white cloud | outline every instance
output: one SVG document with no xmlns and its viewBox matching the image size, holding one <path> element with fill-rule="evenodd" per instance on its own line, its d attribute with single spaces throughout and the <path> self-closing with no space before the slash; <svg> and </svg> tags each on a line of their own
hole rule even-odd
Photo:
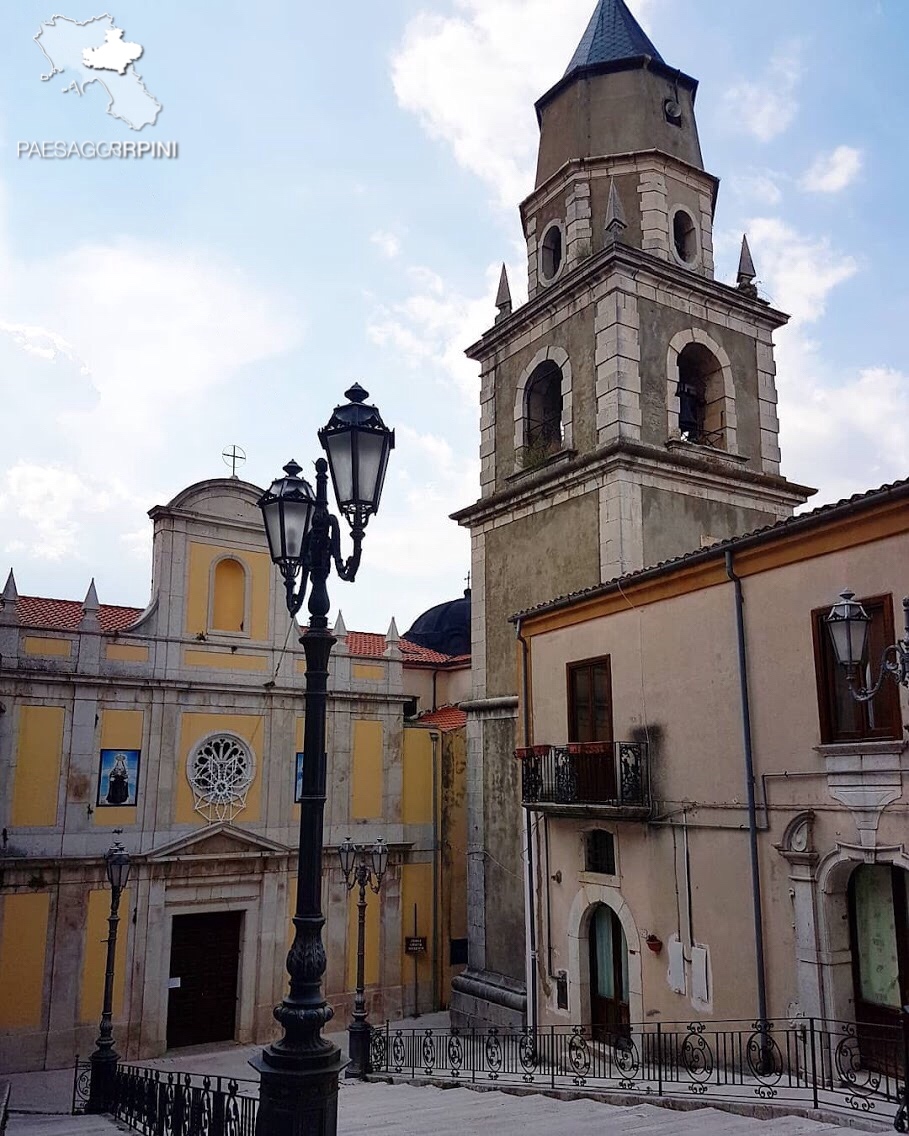
<svg viewBox="0 0 909 1136">
<path fill-rule="evenodd" d="M 0 481 L 0 515 L 3 519 L 3 531 L 9 535 L 3 551 L 11 550 L 12 544 L 38 559 L 55 561 L 75 551 L 79 525 L 74 515 L 79 510 L 98 513 L 106 510 L 111 502 L 107 487 L 88 483 L 71 470 L 18 461 L 12 468 L 5 470 Z"/>
<path fill-rule="evenodd" d="M 797 329 L 780 332 L 777 355 L 781 451 L 783 455 L 783 472 L 795 481 L 820 488 L 818 494 L 807 503 L 809 508 L 906 476 L 905 423 L 909 417 L 909 375 L 890 368 L 869 366 L 835 384 L 830 383 L 836 365 L 824 358 L 817 344 L 802 337 Z"/>
<path fill-rule="evenodd" d="M 399 105 L 416 114 L 429 135 L 450 145 L 457 163 L 482 179 L 493 189 L 496 201 L 510 210 L 532 190 L 538 136 L 533 109 L 535 100 L 560 78 L 590 19 L 592 0 L 563 0 L 555 6 L 550 0 L 456 0 L 456 14 L 448 17 L 422 11 L 407 25 L 402 42 L 392 59 L 392 78 Z M 651 0 L 639 0 L 634 5 L 636 17 L 645 18 Z"/>
<path fill-rule="evenodd" d="M 451 513 L 476 500 L 479 493 L 479 459 L 456 452 L 445 438 L 404 425 L 397 428 L 395 458 L 384 495 L 382 524 L 369 533 L 371 570 L 377 582 L 407 596 L 407 611 L 390 612 L 408 622 L 419 612 L 456 594 L 470 566 L 470 534 L 448 518 Z M 407 629 L 402 621 L 401 633 Z"/>
<path fill-rule="evenodd" d="M 370 340 L 378 346 L 393 348 L 402 362 L 410 368 L 436 368 L 444 381 L 454 384 L 469 405 L 476 405 L 479 384 L 477 364 L 464 355 L 465 348 L 479 337 L 480 332 L 492 324 L 495 313 L 494 301 L 501 265 L 490 265 L 486 270 L 483 292 L 477 296 L 466 296 L 451 290 L 435 272 L 419 265 L 409 268 L 408 274 L 418 289 L 399 303 L 379 306 L 373 314 L 367 329 Z M 517 279 L 518 270 L 515 266 L 510 274 Z"/>
<path fill-rule="evenodd" d="M 862 169 L 863 161 L 862 153 L 859 149 L 845 145 L 840 145 L 830 153 L 819 155 L 799 181 L 800 188 L 809 192 L 834 193 L 841 191 L 854 181 Z"/>
<path fill-rule="evenodd" d="M 754 218 L 746 226 L 759 277 L 767 283 L 774 305 L 791 314 L 794 325 L 815 321 L 824 313 L 828 295 L 832 289 L 855 274 L 859 266 L 853 257 L 840 253 L 832 247 L 828 239 L 805 236 L 777 218 Z"/>
<path fill-rule="evenodd" d="M 857 272 L 856 260 L 834 248 L 828 239 L 804 235 L 777 219 L 757 218 L 748 224 L 749 239 L 759 271 L 777 306 L 792 314 L 791 323 L 775 335 L 781 447 L 784 475 L 799 483 L 819 487 L 819 494 L 808 502 L 808 509 L 906 475 L 904 423 L 909 419 L 909 376 L 894 369 L 870 363 L 855 373 L 844 373 L 839 365 L 825 354 L 810 327 L 824 316 L 831 293 Z"/>
<path fill-rule="evenodd" d="M 0 553 L 16 555 L 21 588 L 70 592 L 71 563 L 82 563 L 108 587 L 128 594 L 135 588 L 134 571 L 122 563 L 131 552 L 148 547 L 151 527 L 143 517 L 149 506 L 169 496 L 159 492 L 162 481 L 173 490 L 198 468 L 198 446 L 209 445 L 214 458 L 221 446 L 208 440 L 213 413 L 242 368 L 286 350 L 299 340 L 298 324 L 279 297 L 241 275 L 229 261 L 205 252 L 177 249 L 158 242 L 127 240 L 86 243 L 39 260 L 13 256 L 5 241 L 6 212 L 0 183 L 0 403 L 4 408 L 4 446 L 0 458 Z M 117 533 L 126 534 L 119 549 Z"/>
<path fill-rule="evenodd" d="M 751 173 L 753 174 L 735 175 L 729 178 L 729 186 L 736 195 L 742 198 L 757 202 L 763 205 L 774 206 L 781 204 L 783 194 L 778 183 L 782 175 L 771 173 Z"/>
<path fill-rule="evenodd" d="M 393 233 L 383 230 L 378 230 L 371 235 L 370 240 L 382 253 L 386 258 L 393 259 L 399 255 L 401 247 L 399 238 Z"/>
<path fill-rule="evenodd" d="M 778 49 L 771 58 L 763 77 L 753 81 L 744 81 L 727 90 L 724 96 L 725 109 L 731 125 L 738 129 L 742 127 L 760 141 L 768 142 L 784 132 L 792 122 L 798 109 L 796 93 L 802 75 L 801 46 L 793 41 Z"/>
</svg>

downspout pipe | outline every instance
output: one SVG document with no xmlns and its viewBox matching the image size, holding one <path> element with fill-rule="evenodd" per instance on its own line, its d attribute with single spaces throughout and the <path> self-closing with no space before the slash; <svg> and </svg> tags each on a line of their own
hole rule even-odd
<svg viewBox="0 0 909 1136">
<path fill-rule="evenodd" d="M 433 945 L 432 968 L 432 992 L 433 1006 L 438 1007 L 442 1000 L 442 995 L 440 976 L 444 957 L 439 936 L 440 924 L 440 885 L 442 870 L 442 851 L 440 837 L 440 799 L 439 795 L 440 775 L 440 764 L 442 753 L 442 737 L 441 732 L 434 730 L 430 732 L 432 757 L 432 820 L 433 832 L 432 836 L 433 862 L 432 903 L 432 939 Z"/>
<path fill-rule="evenodd" d="M 728 548 L 725 552 L 725 565 L 727 577 L 734 585 L 739 678 L 748 821 L 754 931 L 755 935 L 755 960 L 758 1006 L 758 1017 L 762 1023 L 767 1021 L 767 1007 L 761 886 L 758 847 L 758 836 L 752 734 L 744 616 L 744 604 L 741 578 L 734 571 L 732 550 Z"/>
<path fill-rule="evenodd" d="M 528 1027 L 535 1032 L 538 1024 L 537 985 L 537 937 L 535 913 L 533 840 L 530 809 L 522 809 L 524 821 L 524 832 L 526 851 L 526 866 L 525 899 L 527 915 L 528 960 L 526 981 L 527 985 Z M 525 746 L 531 745 L 531 725 L 529 703 L 528 644 L 522 633 L 522 621 L 519 617 L 516 621 L 516 637 L 521 646 L 521 694 L 523 729 L 523 742 Z"/>
</svg>

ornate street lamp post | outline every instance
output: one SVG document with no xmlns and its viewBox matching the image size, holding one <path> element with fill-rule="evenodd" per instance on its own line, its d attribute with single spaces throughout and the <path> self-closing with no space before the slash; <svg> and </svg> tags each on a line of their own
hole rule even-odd
<svg viewBox="0 0 909 1136">
<path fill-rule="evenodd" d="M 388 862 L 388 848 L 380 838 L 369 850 L 365 846 L 353 844 L 348 836 L 339 847 L 339 858 L 347 889 L 351 891 L 356 885 L 359 889 L 358 907 L 357 972 L 355 1002 L 351 1021 L 348 1028 L 350 1063 L 346 1071 L 346 1077 L 364 1077 L 368 1070 L 370 1028 L 367 1018 L 364 976 L 366 897 L 367 886 L 375 893 L 379 893 Z"/>
<path fill-rule="evenodd" d="M 260 1136 L 336 1136 L 337 1097 L 341 1058 L 339 1047 L 322 1036 L 322 1028 L 334 1014 L 323 998 L 321 985 L 326 963 L 322 937 L 321 890 L 324 806 L 326 789 L 326 711 L 329 656 L 334 639 L 328 629 L 329 600 L 326 583 L 333 562 L 339 578 L 352 582 L 358 569 L 364 531 L 370 516 L 378 510 L 389 454 L 394 445 L 394 432 L 385 426 L 377 409 L 366 404 L 367 392 L 356 383 L 346 393 L 349 403 L 336 408 L 327 425 L 319 431 L 319 440 L 329 459 L 316 460 L 316 492 L 300 477 L 301 467 L 292 460 L 260 500 L 271 556 L 284 578 L 287 608 L 292 617 L 301 609 L 309 584 L 309 626 L 301 638 L 306 664 L 304 749 L 294 940 L 288 955 L 289 992 L 273 1013 L 285 1032 L 281 1039 L 265 1048 L 252 1063 L 260 1072 L 260 1099 L 256 1132 Z M 327 509 L 327 482 L 330 469 L 338 507 L 351 529 L 353 553 L 345 562 L 341 560 L 339 522 Z"/>
<path fill-rule="evenodd" d="M 130 865 L 129 855 L 118 839 L 105 855 L 106 876 L 111 887 L 111 906 L 108 920 L 109 928 L 102 1013 L 96 1047 L 90 1058 L 90 1086 L 86 1112 L 97 1113 L 109 1111 L 117 1066 L 119 1058 L 114 1046 L 112 1027 L 112 1006 L 114 974 L 120 899 L 129 877 Z"/>
<path fill-rule="evenodd" d="M 876 696 L 888 675 L 899 685 L 909 688 L 909 597 L 903 598 L 904 638 L 885 647 L 882 654 L 878 679 L 869 687 L 855 687 L 855 678 L 867 654 L 871 619 L 851 590 L 847 589 L 842 592 L 825 620 L 828 627 L 837 663 L 844 668 L 851 697 L 858 702 L 868 702 Z M 894 1128 L 901 1133 L 909 1132 L 909 1005 L 903 1005 L 901 1015 L 903 1063 L 903 1083 L 900 1102 L 893 1124 Z"/>
<path fill-rule="evenodd" d="M 857 672 L 866 655 L 871 619 L 849 589 L 843 591 L 825 619 L 829 630 L 837 662 L 845 669 L 850 693 L 855 701 L 866 702 L 874 698 L 888 675 L 899 684 L 909 687 L 909 597 L 903 599 L 904 625 L 904 638 L 885 648 L 882 655 L 878 680 L 869 688 L 855 688 L 854 683 Z"/>
</svg>

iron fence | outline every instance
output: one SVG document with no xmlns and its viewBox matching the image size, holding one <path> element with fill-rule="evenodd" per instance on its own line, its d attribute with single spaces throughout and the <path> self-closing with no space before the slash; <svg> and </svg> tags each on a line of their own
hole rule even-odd
<svg viewBox="0 0 909 1136">
<path fill-rule="evenodd" d="M 899 1027 L 866 1026 L 810 1019 L 790 1021 L 661 1023 L 632 1026 L 617 1036 L 596 1036 L 583 1026 L 530 1029 L 373 1029 L 370 1051 L 370 1072 L 493 1085 L 517 1085 L 547 1089 L 581 1089 L 728 1102 L 756 1101 L 807 1109 L 844 1110 L 892 1120 L 904 1132 L 904 1109 L 897 1113 L 905 1092 L 903 1035 Z"/>
<path fill-rule="evenodd" d="M 117 1069 L 110 1111 L 116 1118 L 144 1136 L 250 1136 L 255 1136 L 258 1082 L 226 1077 L 188 1074 L 122 1064 Z"/>
<path fill-rule="evenodd" d="M 541 745 L 517 749 L 516 756 L 522 761 L 522 798 L 525 805 L 581 805 L 642 810 L 648 810 L 650 805 L 648 770 L 648 745 L 644 742 L 619 741 L 612 743 L 571 743 L 559 746 Z"/>
<path fill-rule="evenodd" d="M 86 1112 L 90 1091 L 91 1067 L 89 1062 L 81 1060 L 77 1054 L 74 1065 L 72 1101 L 72 1112 L 75 1116 Z"/>
</svg>

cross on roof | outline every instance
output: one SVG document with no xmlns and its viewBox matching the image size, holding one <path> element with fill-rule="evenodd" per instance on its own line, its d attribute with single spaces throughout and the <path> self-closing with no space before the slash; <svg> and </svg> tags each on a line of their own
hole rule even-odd
<svg viewBox="0 0 909 1136">
<path fill-rule="evenodd" d="M 237 480 L 237 468 L 246 462 L 246 455 L 244 450 L 236 445 L 232 445 L 224 450 L 221 455 L 226 465 L 230 466 L 231 470 L 231 477 Z"/>
</svg>

